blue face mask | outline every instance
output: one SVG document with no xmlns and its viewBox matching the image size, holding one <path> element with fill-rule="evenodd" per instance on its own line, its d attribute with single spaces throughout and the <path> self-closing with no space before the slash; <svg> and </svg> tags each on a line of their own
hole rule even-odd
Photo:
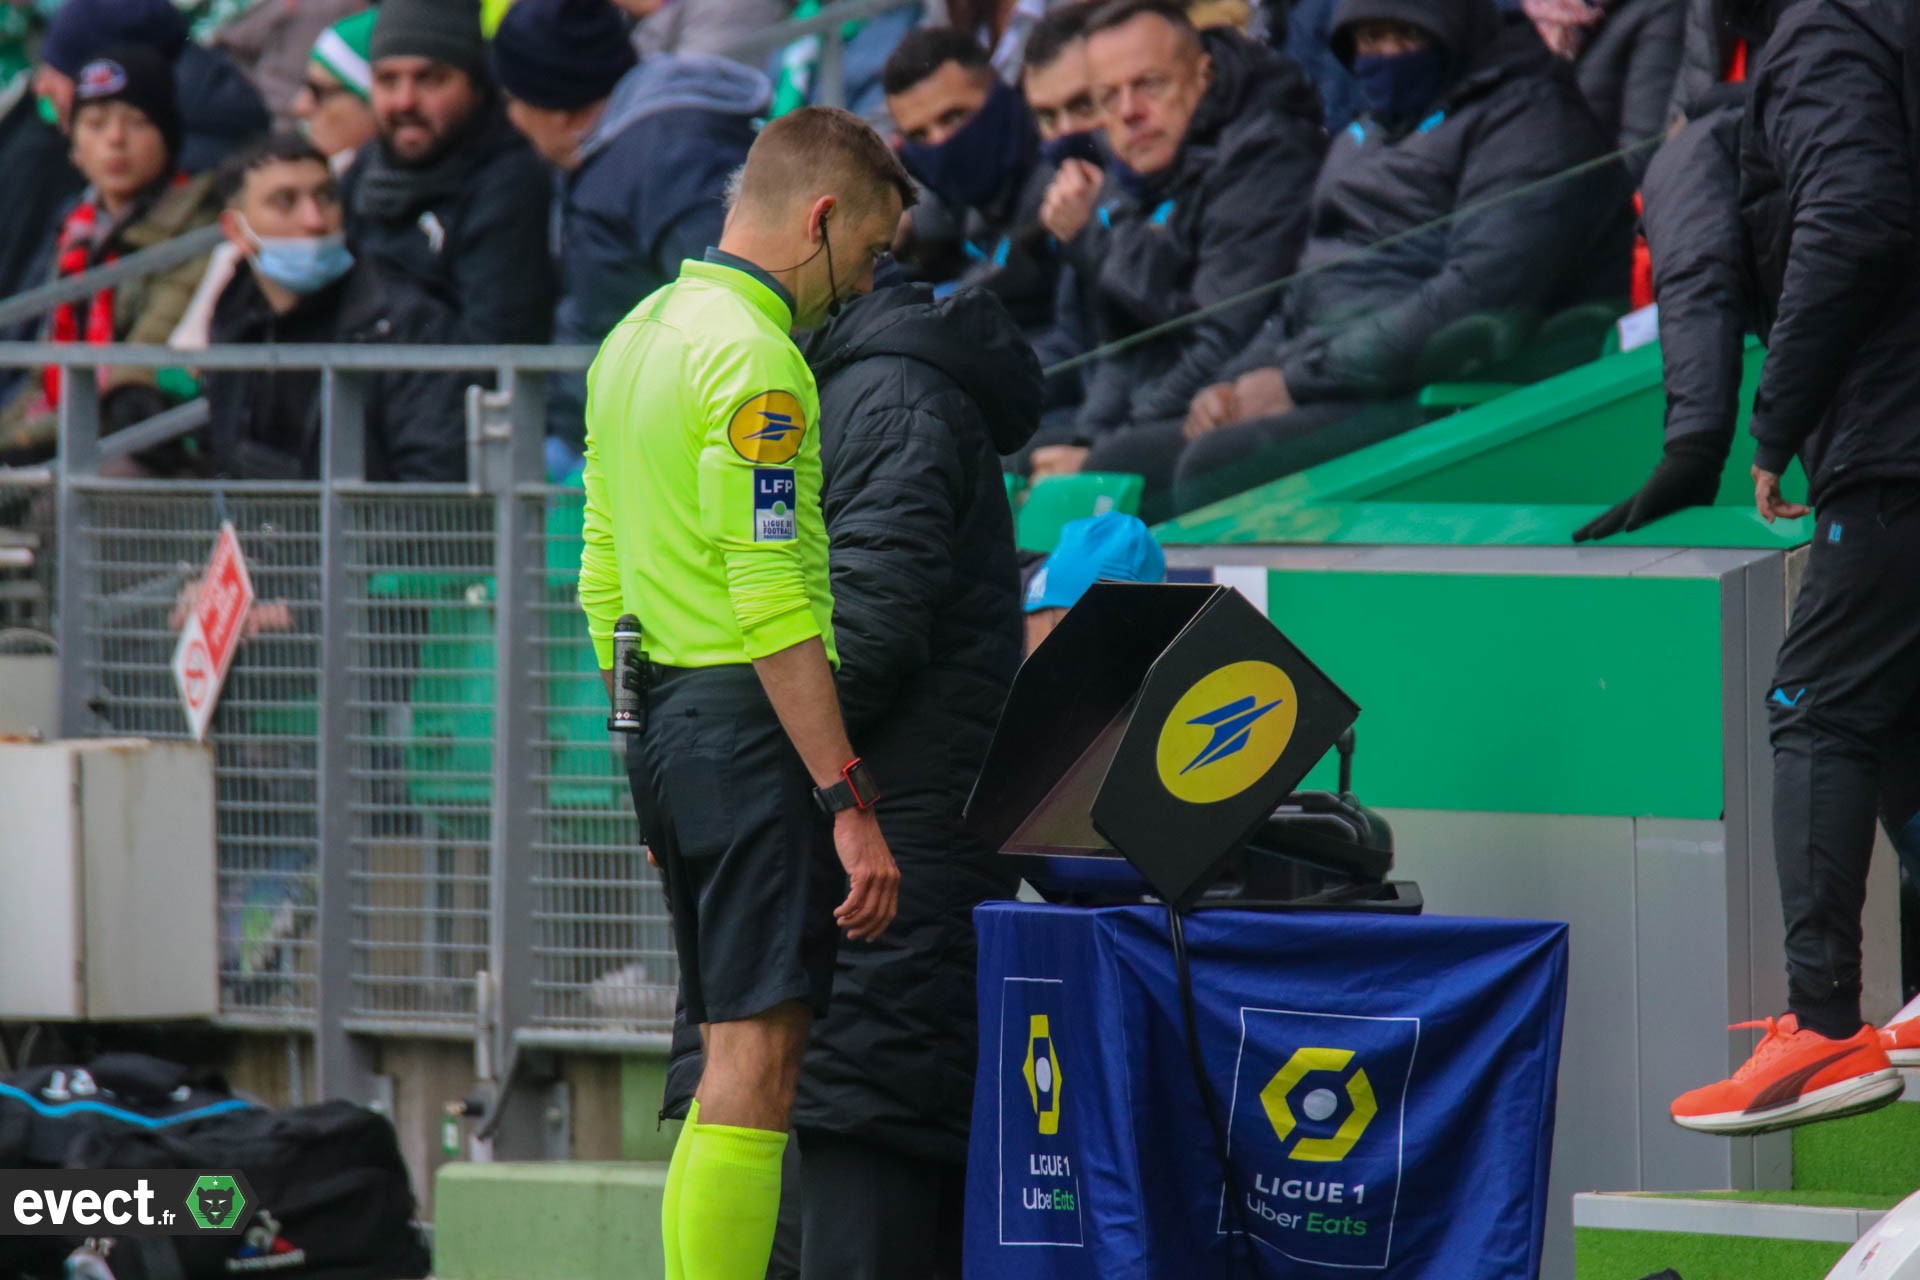
<svg viewBox="0 0 1920 1280">
<path fill-rule="evenodd" d="M 1435 45 L 1403 54 L 1355 56 L 1351 70 L 1360 96 L 1369 116 L 1389 126 L 1407 123 L 1427 113 L 1439 100 L 1447 85 L 1449 60 L 1444 50 Z"/>
<path fill-rule="evenodd" d="M 340 279 L 354 264 L 354 256 L 347 248 L 342 234 L 319 237 L 259 237 L 247 226 L 246 231 L 255 248 L 254 264 L 262 276 L 293 293 L 302 296 L 317 292 Z"/>
<path fill-rule="evenodd" d="M 940 144 L 906 143 L 900 149 L 900 158 L 912 174 L 946 203 L 959 208 L 978 208 L 1005 189 L 1011 175 L 1027 168 L 1036 152 L 1037 135 L 1022 97 L 997 78 L 981 108 L 962 128 Z"/>
<path fill-rule="evenodd" d="M 1103 165 L 1104 159 L 1099 142 L 1100 130 L 1086 130 L 1057 136 L 1041 144 L 1040 153 L 1044 162 L 1056 167 L 1069 158 L 1083 160 L 1096 166 Z"/>
</svg>

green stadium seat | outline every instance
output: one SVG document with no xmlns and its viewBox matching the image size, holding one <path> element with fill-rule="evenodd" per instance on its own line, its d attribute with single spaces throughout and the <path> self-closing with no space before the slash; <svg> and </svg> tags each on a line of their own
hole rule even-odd
<svg viewBox="0 0 1920 1280">
<path fill-rule="evenodd" d="M 1016 519 L 1016 542 L 1023 550 L 1050 553 L 1057 544 L 1063 527 L 1069 522 L 1114 511 L 1137 515 L 1144 489 L 1144 478 L 1133 473 L 1083 472 L 1078 474 L 1046 477 L 1031 484 Z"/>
<path fill-rule="evenodd" d="M 1007 498 L 1011 507 L 1018 508 L 1027 485 L 1026 477 L 1012 472 L 1005 472 L 1003 478 Z"/>
</svg>

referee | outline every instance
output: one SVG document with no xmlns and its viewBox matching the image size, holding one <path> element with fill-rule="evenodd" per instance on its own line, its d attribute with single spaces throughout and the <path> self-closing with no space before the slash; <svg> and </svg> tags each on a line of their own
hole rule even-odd
<svg viewBox="0 0 1920 1280">
<path fill-rule="evenodd" d="M 841 927 L 852 939 L 875 939 L 895 917 L 899 874 L 872 810 L 877 788 L 851 751 L 838 706 L 815 380 L 788 333 L 818 325 L 844 298 L 868 291 L 914 188 L 882 139 L 850 112 L 808 107 L 772 121 L 755 140 L 734 190 L 720 245 L 639 304 L 608 337 L 588 375 L 585 536 L 579 592 L 610 693 L 613 627 L 623 612 L 640 618 L 651 665 L 645 729 L 629 742 L 629 771 L 642 830 L 664 873 L 688 1018 L 700 1026 L 706 1066 L 670 1165 L 661 1223 L 669 1280 L 761 1280 L 769 1261 L 792 1103 L 811 1018 L 826 1010 Z"/>
</svg>

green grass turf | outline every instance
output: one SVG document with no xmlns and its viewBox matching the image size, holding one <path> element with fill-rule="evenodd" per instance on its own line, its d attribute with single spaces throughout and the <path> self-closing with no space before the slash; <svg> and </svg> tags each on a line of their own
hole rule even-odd
<svg viewBox="0 0 1920 1280">
<path fill-rule="evenodd" d="M 1902 1198 L 1920 1189 L 1920 1104 L 1897 1103 L 1866 1115 L 1804 1126 L 1793 1131 L 1793 1178 L 1796 1188 L 1825 1191 L 1871 1193 Z"/>
<path fill-rule="evenodd" d="M 1904 1197 L 1868 1192 L 1795 1190 L 1730 1191 L 1710 1191 L 1683 1193 L 1657 1193 L 1649 1198 L 1707 1200 L 1829 1208 L 1850 1208 L 1888 1211 Z"/>
<path fill-rule="evenodd" d="M 1639 1280 L 1671 1267 L 1685 1280 L 1823 1280 L 1849 1247 L 1841 1244 L 1671 1233 L 1576 1229 L 1576 1280 Z"/>
</svg>

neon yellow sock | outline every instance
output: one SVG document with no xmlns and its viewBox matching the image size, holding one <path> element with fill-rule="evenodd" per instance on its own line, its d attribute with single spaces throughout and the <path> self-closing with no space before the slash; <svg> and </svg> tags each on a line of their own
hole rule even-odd
<svg viewBox="0 0 1920 1280">
<path fill-rule="evenodd" d="M 689 1126 L 692 1138 L 681 1177 L 677 1236 L 684 1280 L 765 1280 L 778 1216 L 783 1155 L 788 1138 L 787 1133 L 711 1124 Z"/>
<path fill-rule="evenodd" d="M 692 1101 L 671 1157 L 664 1190 L 662 1212 L 662 1236 L 667 1280 L 685 1280 L 685 1273 L 679 1250 L 678 1218 L 680 1197 L 687 1154 L 691 1146 L 691 1135 L 698 1122 L 698 1099 Z"/>
</svg>

